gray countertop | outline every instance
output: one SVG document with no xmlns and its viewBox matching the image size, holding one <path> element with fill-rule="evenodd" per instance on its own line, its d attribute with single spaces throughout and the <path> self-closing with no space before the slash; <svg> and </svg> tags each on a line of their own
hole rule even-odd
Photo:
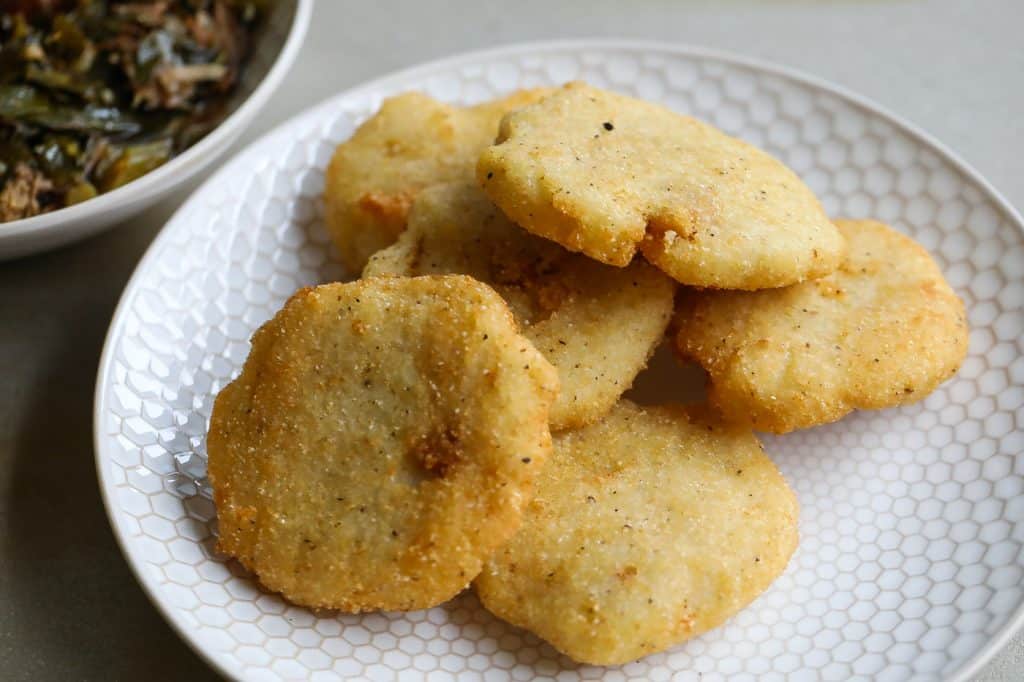
<svg viewBox="0 0 1024 682">
<path fill-rule="evenodd" d="M 309 35 L 290 76 L 236 150 L 283 120 L 334 93 L 393 70 L 452 53 L 524 40 L 601 36 L 644 38 L 714 47 L 778 62 L 823 77 L 867 96 L 938 137 L 979 170 L 1015 205 L 1024 208 L 1024 130 L 1018 116 L 1024 109 L 1024 49 L 1020 36 L 1024 5 L 1020 0 L 819 0 L 649 0 L 632 2 L 529 0 L 512 3 L 365 3 L 320 0 Z M 91 433 L 92 390 L 104 333 L 123 286 L 147 245 L 194 185 L 108 233 L 63 250 L 0 265 L 0 599 L 0 679 L 51 680 L 213 679 L 215 675 L 170 630 L 134 581 L 111 535 L 96 484 Z M 1024 680 L 1024 641 L 1019 637 L 975 679 L 988 681 Z"/>
</svg>

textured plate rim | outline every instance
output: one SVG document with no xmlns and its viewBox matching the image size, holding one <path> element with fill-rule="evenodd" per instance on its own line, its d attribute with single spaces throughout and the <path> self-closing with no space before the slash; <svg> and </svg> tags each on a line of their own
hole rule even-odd
<svg viewBox="0 0 1024 682">
<path fill-rule="evenodd" d="M 491 59 L 539 52 L 626 49 L 712 60 L 755 69 L 765 74 L 779 76 L 837 96 L 873 115 L 883 119 L 936 153 L 974 183 L 1024 232 L 1024 219 L 1016 208 L 978 171 L 948 146 L 921 128 L 870 99 L 842 86 L 795 68 L 714 48 L 641 39 L 582 38 L 580 39 L 520 42 L 447 56 L 393 72 L 356 85 L 307 108 L 284 121 L 246 146 L 197 187 L 175 211 L 147 249 L 125 286 L 111 319 L 99 364 L 94 395 L 93 436 L 97 474 L 102 500 L 116 540 L 134 576 L 146 595 L 182 640 L 201 658 L 222 675 L 231 679 L 241 679 L 237 670 L 192 637 L 183 619 L 166 604 L 144 570 L 143 563 L 122 532 L 112 499 L 106 464 L 109 458 L 105 438 L 102 434 L 102 420 L 107 411 L 105 383 L 113 357 L 113 347 L 136 284 L 170 236 L 166 227 L 176 221 L 190 205 L 193 198 L 235 170 L 237 162 L 270 139 L 303 120 L 316 117 L 339 101 L 438 70 Z M 1000 631 L 947 678 L 948 682 L 967 682 L 1024 627 L 1024 607 L 1022 603 Z M 300 0 L 299 11 L 307 4 Z"/>
<path fill-rule="evenodd" d="M 13 241 L 19 238 L 55 231 L 74 223 L 96 217 L 119 204 L 137 201 L 143 196 L 161 191 L 161 185 L 176 186 L 215 160 L 252 120 L 277 89 L 297 58 L 312 18 L 313 0 L 297 0 L 294 14 L 286 39 L 266 75 L 234 111 L 201 140 L 159 168 L 123 186 L 87 201 L 51 212 L 6 223 L 0 237 L 0 242 Z"/>
</svg>

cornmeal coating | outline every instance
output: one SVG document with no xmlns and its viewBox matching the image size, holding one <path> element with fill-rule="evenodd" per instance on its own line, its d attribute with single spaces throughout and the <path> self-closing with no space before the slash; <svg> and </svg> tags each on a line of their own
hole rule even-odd
<svg viewBox="0 0 1024 682">
<path fill-rule="evenodd" d="M 967 351 L 968 333 L 964 306 L 923 247 L 884 224 L 869 220 L 840 220 L 836 223 L 849 245 L 849 256 L 839 270 L 821 279 L 782 289 L 753 292 L 690 291 L 683 295 L 674 325 L 676 350 L 684 358 L 701 364 L 710 374 L 708 400 L 727 416 L 760 430 L 782 433 L 838 420 L 854 409 L 877 409 L 920 401 L 957 371 Z"/>
<path fill-rule="evenodd" d="M 649 261 L 681 283 L 705 287 L 748 290 L 784 286 L 829 273 L 841 263 L 844 242 L 809 188 L 791 170 L 769 155 L 702 122 L 651 103 L 594 88 L 582 83 L 570 83 L 549 97 L 505 116 L 497 144 L 482 151 L 477 167 L 477 178 L 488 195 L 511 219 L 528 230 L 602 262 L 620 266 L 630 263 L 638 248 Z"/>
<path fill-rule="evenodd" d="M 473 585 L 486 608 L 502 619 L 533 632 L 576 661 L 600 665 L 617 665 L 657 652 L 718 626 L 751 602 L 783 572 L 797 544 L 797 503 L 794 495 L 749 429 L 726 424 L 705 410 L 676 407 L 642 407 L 622 400 L 605 419 L 582 429 L 556 435 L 553 455 L 540 476 L 520 532 L 493 556 Z"/>
<path fill-rule="evenodd" d="M 557 373 L 517 330 L 505 302 L 490 288 L 462 275 L 367 280 L 300 290 L 252 338 L 252 350 L 239 377 L 223 389 L 216 399 L 208 437 L 208 469 L 218 515 L 220 550 L 235 557 L 267 587 L 299 605 L 348 611 L 421 609 L 446 601 L 468 585 L 491 554 L 516 532 L 537 473 L 549 455 L 548 411 L 557 391 Z"/>
<path fill-rule="evenodd" d="M 551 429 L 577 427 L 593 421 L 607 413 L 639 373 L 662 338 L 672 315 L 675 282 L 639 259 L 625 268 L 614 268 L 570 252 L 511 223 L 473 183 L 457 183 L 427 188 L 417 198 L 410 212 L 408 228 L 395 244 L 373 256 L 363 276 L 407 276 L 454 273 L 469 275 L 495 288 L 508 302 L 523 333 L 559 371 L 561 391 L 551 410 Z"/>
<path fill-rule="evenodd" d="M 469 107 L 447 105 L 419 92 L 409 92 L 386 99 L 378 112 L 359 127 L 351 138 L 338 146 L 326 171 L 324 196 L 326 222 L 344 265 L 354 274 L 359 273 L 373 253 L 393 243 L 404 228 L 409 207 L 419 190 L 434 183 L 473 178 L 474 165 L 481 150 L 494 141 L 501 117 L 510 111 L 539 99 L 551 90 L 545 89 L 517 91 L 506 97 Z"/>
</svg>

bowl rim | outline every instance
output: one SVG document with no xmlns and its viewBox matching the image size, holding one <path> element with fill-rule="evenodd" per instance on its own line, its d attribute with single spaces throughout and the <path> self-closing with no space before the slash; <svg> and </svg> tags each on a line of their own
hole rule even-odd
<svg viewBox="0 0 1024 682">
<path fill-rule="evenodd" d="M 313 0 L 295 0 L 295 9 L 287 36 L 271 67 L 249 95 L 233 111 L 202 139 L 158 168 L 120 187 L 83 202 L 46 213 L 0 224 L 0 237 L 5 241 L 46 232 L 74 223 L 91 219 L 113 209 L 120 204 L 137 201 L 170 186 L 176 185 L 200 170 L 222 152 L 266 103 L 278 86 L 295 60 L 311 20 Z"/>
<path fill-rule="evenodd" d="M 136 285 L 163 247 L 170 233 L 162 228 L 181 218 L 190 200 L 234 170 L 235 162 L 299 122 L 319 115 L 341 100 L 370 91 L 385 89 L 393 84 L 434 71 L 501 57 L 559 50 L 642 50 L 710 59 L 752 68 L 810 86 L 838 96 L 852 104 L 885 120 L 904 133 L 931 148 L 982 190 L 1018 228 L 1024 231 L 1024 215 L 973 166 L 947 145 L 922 128 L 858 92 L 798 68 L 728 50 L 668 41 L 637 38 L 584 37 L 574 39 L 518 41 L 489 48 L 460 52 L 408 66 L 356 84 L 304 108 L 248 144 L 199 185 L 169 218 L 143 255 L 123 289 L 105 337 L 94 390 L 93 439 L 96 470 L 102 501 L 115 539 L 132 573 L 153 605 L 184 643 L 214 670 L 227 679 L 241 679 L 242 671 L 194 638 L 187 623 L 160 595 L 160 585 L 150 577 L 143 560 L 122 531 L 105 465 L 109 460 L 102 429 L 108 406 L 104 388 L 114 357 L 113 341 L 122 326 Z M 945 678 L 946 682 L 969 682 L 1024 626 L 1024 607 L 1023 603 L 1010 616 L 1002 628 Z"/>
</svg>

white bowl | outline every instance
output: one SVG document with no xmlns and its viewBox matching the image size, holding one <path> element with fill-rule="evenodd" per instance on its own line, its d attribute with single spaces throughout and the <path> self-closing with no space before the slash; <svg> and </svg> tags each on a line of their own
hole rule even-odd
<svg viewBox="0 0 1024 682">
<path fill-rule="evenodd" d="M 128 184 L 83 203 L 29 218 L 0 224 L 0 260 L 6 260 L 58 247 L 94 234 L 134 215 L 158 201 L 208 166 L 226 150 L 247 127 L 280 84 L 295 58 L 308 28 L 314 0 L 278 0 L 257 39 L 252 55 L 229 105 L 231 113 L 212 131 L 197 143 L 159 168 Z"/>
</svg>

